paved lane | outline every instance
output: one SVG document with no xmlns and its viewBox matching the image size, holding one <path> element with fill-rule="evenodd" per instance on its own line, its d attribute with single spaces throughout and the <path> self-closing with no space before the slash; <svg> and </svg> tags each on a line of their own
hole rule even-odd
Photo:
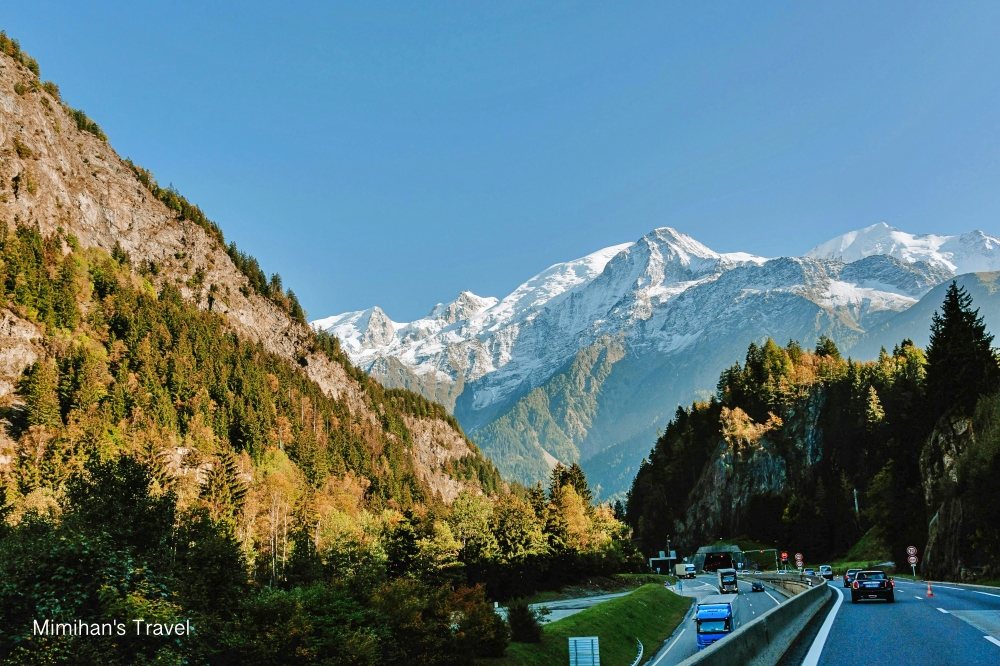
<svg viewBox="0 0 1000 666">
<path fill-rule="evenodd" d="M 877 666 L 903 664 L 907 666 L 1000 665 L 1000 593 L 952 584 L 933 585 L 934 598 L 926 598 L 926 584 L 896 579 L 896 604 L 877 601 L 851 603 L 849 591 L 840 588 L 845 597 L 831 628 L 818 663 L 822 666 L 844 666 L 858 664 Z"/>
<path fill-rule="evenodd" d="M 664 644 L 653 659 L 648 662 L 649 666 L 673 666 L 697 652 L 697 642 L 695 624 L 693 617 L 695 605 L 693 604 L 687 615 L 675 632 Z M 747 623 L 786 599 L 769 588 L 766 593 L 752 593 L 750 579 L 740 579 L 738 583 L 740 594 L 731 596 L 736 600 L 736 611 L 742 625 Z M 694 580 L 684 580 L 682 590 L 674 589 L 679 593 L 697 600 L 718 592 L 716 575 L 700 575 Z"/>
<path fill-rule="evenodd" d="M 570 599 L 542 602 L 534 604 L 530 604 L 528 608 L 537 609 L 543 607 L 549 608 L 550 614 L 543 620 L 543 624 L 555 621 L 574 614 L 580 611 L 605 601 L 630 594 L 631 591 L 623 592 Z"/>
</svg>

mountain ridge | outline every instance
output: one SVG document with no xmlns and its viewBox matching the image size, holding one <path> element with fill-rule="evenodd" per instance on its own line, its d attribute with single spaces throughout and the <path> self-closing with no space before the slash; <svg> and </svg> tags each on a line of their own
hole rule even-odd
<svg viewBox="0 0 1000 666">
<path fill-rule="evenodd" d="M 668 226 L 655 229 L 635 242 L 611 246 L 579 259 L 551 266 L 500 300 L 474 296 L 480 307 L 466 320 L 393 322 L 393 338 L 377 345 L 362 327 L 365 310 L 311 322 L 341 339 L 351 360 L 384 382 L 447 397 L 443 402 L 504 472 L 528 483 L 540 477 L 547 463 L 541 451 L 527 468 L 535 470 L 525 477 L 525 465 L 504 462 L 504 451 L 539 449 L 561 461 L 556 451 L 536 444 L 550 439 L 529 422 L 560 424 L 559 417 L 539 415 L 539 400 L 526 398 L 535 390 L 552 391 L 551 381 L 565 372 L 577 354 L 594 346 L 602 335 L 621 336 L 623 352 L 595 394 L 600 396 L 585 436 L 575 438 L 574 447 L 555 447 L 580 457 L 585 470 L 601 484 L 604 495 L 623 492 L 622 470 L 588 464 L 587 459 L 628 459 L 632 470 L 655 437 L 656 423 L 668 418 L 675 408 L 714 388 L 714 378 L 752 341 L 768 337 L 801 339 L 805 345 L 826 334 L 848 349 L 893 316 L 916 305 L 932 288 L 955 276 L 955 268 L 1000 269 L 1000 240 L 977 231 L 957 236 L 914 236 L 880 223 L 827 241 L 799 257 L 762 257 L 746 253 L 719 253 Z M 525 440 L 513 447 L 510 432 L 521 432 Z M 515 428 L 510 424 L 513 411 L 526 420 Z M 437 305 L 433 312 L 459 304 Z"/>
</svg>

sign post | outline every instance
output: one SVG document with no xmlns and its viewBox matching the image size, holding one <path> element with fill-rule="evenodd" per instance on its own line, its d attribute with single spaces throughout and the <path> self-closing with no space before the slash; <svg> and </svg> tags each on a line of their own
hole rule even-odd
<svg viewBox="0 0 1000 666">
<path fill-rule="evenodd" d="M 918 561 L 917 552 L 917 548 L 914 546 L 908 546 L 906 550 L 908 556 L 907 560 L 911 567 L 913 574 L 914 578 L 916 577 L 915 568 Z"/>
<path fill-rule="evenodd" d="M 796 567 L 799 569 L 799 574 L 802 575 L 803 565 L 803 555 L 800 553 L 796 553 L 795 556 Z"/>
</svg>

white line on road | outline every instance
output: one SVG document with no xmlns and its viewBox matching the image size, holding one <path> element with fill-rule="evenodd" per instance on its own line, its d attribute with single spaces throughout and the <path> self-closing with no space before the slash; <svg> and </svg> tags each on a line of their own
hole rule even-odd
<svg viewBox="0 0 1000 666">
<path fill-rule="evenodd" d="M 998 646 L 1000 646 L 1000 640 L 991 636 L 984 636 L 985 639 Z"/>
<path fill-rule="evenodd" d="M 951 612 L 939 607 L 936 609 L 943 613 L 948 614 Z"/>
<path fill-rule="evenodd" d="M 941 585 L 938 585 L 939 589 L 945 589 L 957 591 L 966 591 L 965 589 L 959 588 L 949 587 Z"/>
<path fill-rule="evenodd" d="M 673 642 L 650 666 L 656 666 L 663 657 L 676 645 L 680 638 L 687 629 L 682 629 Z"/>
<path fill-rule="evenodd" d="M 768 592 L 765 589 L 765 594 L 773 600 L 776 604 L 780 605 L 780 601 L 773 596 Z"/>
<path fill-rule="evenodd" d="M 920 596 L 916 596 L 915 594 L 915 598 L 918 599 L 922 599 L 924 598 Z"/>
<path fill-rule="evenodd" d="M 972 590 L 970 590 L 977 594 L 994 597 L 999 598 L 1000 598 L 1000 595 L 989 593 Z"/>
<path fill-rule="evenodd" d="M 802 666 L 817 666 L 824 647 L 838 611 L 843 602 L 844 598 L 843 594 L 838 588 L 831 588 L 837 593 L 838 597 L 833 608 L 825 620 L 811 646 L 805 658 L 802 663 Z"/>
</svg>

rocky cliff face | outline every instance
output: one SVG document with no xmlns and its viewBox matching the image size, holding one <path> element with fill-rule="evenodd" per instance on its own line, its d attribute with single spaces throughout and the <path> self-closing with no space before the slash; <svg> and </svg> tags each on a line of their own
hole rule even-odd
<svg viewBox="0 0 1000 666">
<path fill-rule="evenodd" d="M 923 484 L 924 497 L 930 518 L 928 526 L 928 540 L 920 566 L 923 573 L 932 577 L 954 580 L 962 578 L 963 571 L 969 563 L 965 561 L 964 543 L 968 536 L 969 527 L 966 523 L 961 493 L 962 473 L 960 462 L 962 455 L 974 442 L 975 437 L 971 421 L 965 418 L 954 417 L 941 420 L 927 440 L 920 457 L 920 467 Z"/>
<path fill-rule="evenodd" d="M 783 410 L 764 423 L 755 423 L 739 407 L 732 410 L 724 408 L 721 417 L 722 431 L 718 446 L 689 496 L 685 520 L 675 525 L 675 532 L 681 545 L 692 548 L 728 536 L 748 533 L 753 500 L 762 497 L 788 496 L 793 490 L 811 485 L 823 455 L 823 437 L 818 422 L 825 399 L 825 389 L 817 384 L 802 401 Z"/>
<path fill-rule="evenodd" d="M 145 275 L 157 289 L 168 282 L 175 285 L 186 299 L 223 317 L 227 325 L 241 338 L 259 342 L 268 350 L 297 365 L 331 397 L 346 400 L 352 412 L 374 423 L 378 421 L 361 388 L 341 366 L 313 349 L 311 331 L 288 316 L 278 305 L 256 293 L 215 237 L 194 222 L 181 219 L 138 180 L 132 168 L 102 138 L 79 128 L 68 107 L 40 86 L 34 74 L 7 55 L 0 55 L 0 221 L 10 227 L 17 224 L 36 225 L 44 235 L 61 229 L 75 237 L 82 247 L 120 248 L 129 254 L 134 265 L 152 267 Z M 0 312 L 0 399 L 10 395 L 21 372 L 38 357 L 41 335 L 33 325 L 5 309 Z M 372 321 L 367 333 L 372 344 L 382 344 L 394 334 L 391 322 L 383 316 Z M 436 457 L 436 444 L 426 437 L 414 437 L 417 466 Z M 435 421 L 432 429 L 452 430 L 444 421 Z M 427 479 L 441 470 L 426 468 Z"/>
</svg>

